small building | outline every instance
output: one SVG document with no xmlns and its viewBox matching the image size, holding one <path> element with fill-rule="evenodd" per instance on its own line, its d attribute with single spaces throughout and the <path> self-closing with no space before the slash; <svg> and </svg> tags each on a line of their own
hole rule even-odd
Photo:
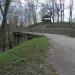
<svg viewBox="0 0 75 75">
<path fill-rule="evenodd" d="M 51 16 L 47 14 L 42 17 L 42 22 L 48 23 L 48 22 L 52 23 L 51 18 Z"/>
</svg>

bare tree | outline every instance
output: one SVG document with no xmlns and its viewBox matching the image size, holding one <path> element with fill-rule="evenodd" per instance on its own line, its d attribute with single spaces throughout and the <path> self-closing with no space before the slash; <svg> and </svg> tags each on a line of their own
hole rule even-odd
<svg viewBox="0 0 75 75">
<path fill-rule="evenodd" d="M 54 9 L 54 1 L 48 0 L 46 1 L 44 1 L 46 2 L 41 4 L 44 11 L 42 14 L 44 14 L 45 16 L 45 14 L 49 14 L 53 20 L 54 22 L 54 12 L 55 14 Z M 46 13 L 44 13 L 44 12 L 45 12 Z"/>
<path fill-rule="evenodd" d="M 0 8 L 2 15 L 2 19 L 3 17 L 2 22 L 1 28 L 0 41 L 0 49 L 3 51 L 5 51 L 6 45 L 6 29 L 7 27 L 8 34 L 9 46 L 11 49 L 11 43 L 10 45 L 11 41 L 10 39 L 9 35 L 10 37 L 9 33 L 9 29 L 7 25 L 8 25 L 7 20 L 8 22 L 7 18 L 8 14 L 11 1 L 12 0 L 1 0 L 0 3 Z"/>
<path fill-rule="evenodd" d="M 62 6 L 62 0 L 60 0 L 60 7 L 61 19 L 61 23 L 62 21 L 63 17 L 62 19 L 63 16 L 62 9 L 63 11 Z"/>
<path fill-rule="evenodd" d="M 53 23 L 54 23 L 55 11 L 55 0 L 52 0 L 52 2 L 53 8 L 52 6 L 53 12 L 52 11 L 53 14 Z"/>
<path fill-rule="evenodd" d="M 65 10 L 64 6 L 65 0 L 63 0 L 62 4 L 63 12 L 62 10 L 63 14 L 63 23 L 64 21 L 64 10 Z"/>
<path fill-rule="evenodd" d="M 72 22 L 72 16 L 73 4 L 73 0 L 70 0 L 70 11 L 69 18 L 69 22 Z"/>
<path fill-rule="evenodd" d="M 57 22 L 59 23 L 60 14 L 60 10 L 59 3 L 58 5 L 56 0 L 55 6 L 56 8 L 55 13 L 56 11 Z"/>
<path fill-rule="evenodd" d="M 59 22 L 60 18 L 60 12 L 62 14 L 62 9 L 63 11 L 61 4 L 59 4 L 58 5 L 57 0 L 47 0 L 46 2 L 42 4 L 42 6 L 44 10 L 47 14 L 52 13 L 51 17 L 53 21 L 53 23 L 54 23 L 56 19 L 54 18 L 57 17 L 57 22 Z M 61 16 L 62 16 L 63 15 L 61 15 Z M 61 19 L 62 19 L 62 18 L 61 17 Z"/>
<path fill-rule="evenodd" d="M 5 1 L 3 0 L 3 6 L 0 4 L 1 11 L 3 18 L 1 30 L 1 43 L 2 51 L 5 51 L 5 44 L 6 34 L 6 30 L 7 20 L 7 16 L 9 8 L 9 7 L 11 0 L 7 0 Z"/>
</svg>

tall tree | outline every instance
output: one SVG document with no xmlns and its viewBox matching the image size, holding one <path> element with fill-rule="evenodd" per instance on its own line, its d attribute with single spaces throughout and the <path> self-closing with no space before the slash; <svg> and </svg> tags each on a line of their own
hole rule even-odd
<svg viewBox="0 0 75 75">
<path fill-rule="evenodd" d="M 5 44 L 6 34 L 6 30 L 7 20 L 7 16 L 9 8 L 9 7 L 11 0 L 3 0 L 3 4 L 4 2 L 3 6 L 1 5 L 0 4 L 1 11 L 3 18 L 1 29 L 1 39 L 0 37 L 1 41 L 1 45 L 2 51 L 5 51 Z"/>
<path fill-rule="evenodd" d="M 62 5 L 63 11 L 62 9 L 63 15 L 63 23 L 64 21 L 64 10 L 65 10 L 64 6 L 65 0 L 62 1 Z"/>
<path fill-rule="evenodd" d="M 62 16 L 63 18 L 62 12 L 63 8 L 62 10 L 62 0 L 60 0 L 60 7 L 61 19 L 61 23 L 62 21 Z"/>
<path fill-rule="evenodd" d="M 57 0 L 55 4 L 56 9 L 56 11 L 55 9 L 57 16 L 56 14 L 57 20 L 58 24 L 59 23 L 60 13 L 60 8 L 58 3 L 57 5 Z"/>
<path fill-rule="evenodd" d="M 70 11 L 69 18 L 69 22 L 72 22 L 72 17 L 73 5 L 73 0 L 70 0 Z"/>
<path fill-rule="evenodd" d="M 53 8 L 52 6 L 53 12 L 52 11 L 53 15 L 53 24 L 54 22 L 55 18 L 54 20 L 55 14 L 55 0 L 52 0 L 52 2 Z"/>
</svg>

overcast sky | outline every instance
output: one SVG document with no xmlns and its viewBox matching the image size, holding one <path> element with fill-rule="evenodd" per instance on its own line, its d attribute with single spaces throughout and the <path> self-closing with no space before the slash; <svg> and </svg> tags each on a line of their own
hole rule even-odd
<svg viewBox="0 0 75 75">
<path fill-rule="evenodd" d="M 66 21 L 69 17 L 69 9 L 66 9 L 65 12 L 65 19 Z M 75 18 L 75 0 L 73 0 L 73 18 Z M 69 7 L 70 0 L 65 0 L 65 8 L 68 7 Z"/>
<path fill-rule="evenodd" d="M 70 4 L 70 0 L 65 0 L 65 8 L 67 8 L 67 9 L 65 9 L 65 21 L 68 21 L 68 18 L 69 18 L 69 4 Z M 75 18 L 75 0 L 73 0 L 73 18 Z M 21 0 L 22 3 L 25 3 L 25 0 Z M 44 0 L 39 0 L 39 2 L 44 2 Z M 59 4 L 59 0 L 57 0 Z M 68 7 L 68 8 L 67 7 Z"/>
</svg>

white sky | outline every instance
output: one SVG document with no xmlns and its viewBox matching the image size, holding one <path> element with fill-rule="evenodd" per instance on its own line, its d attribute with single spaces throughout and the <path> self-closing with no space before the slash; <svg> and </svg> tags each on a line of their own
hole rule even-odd
<svg viewBox="0 0 75 75">
<path fill-rule="evenodd" d="M 25 3 L 25 0 L 19 0 L 23 3 Z"/>
<path fill-rule="evenodd" d="M 66 19 L 66 22 L 69 17 L 69 9 L 66 9 L 65 12 L 65 21 Z M 73 19 L 75 16 L 75 0 L 73 0 Z M 65 8 L 68 7 L 69 7 L 70 0 L 65 0 Z"/>
<path fill-rule="evenodd" d="M 65 21 L 67 21 L 69 17 L 69 9 L 66 9 L 65 12 Z M 73 0 L 73 19 L 75 16 L 75 0 Z M 70 0 L 65 0 L 65 8 L 69 7 Z M 21 0 L 22 3 L 25 3 L 25 0 Z M 39 0 L 39 2 L 44 2 L 44 0 Z M 60 1 L 58 0 L 57 0 L 58 2 Z"/>
</svg>

